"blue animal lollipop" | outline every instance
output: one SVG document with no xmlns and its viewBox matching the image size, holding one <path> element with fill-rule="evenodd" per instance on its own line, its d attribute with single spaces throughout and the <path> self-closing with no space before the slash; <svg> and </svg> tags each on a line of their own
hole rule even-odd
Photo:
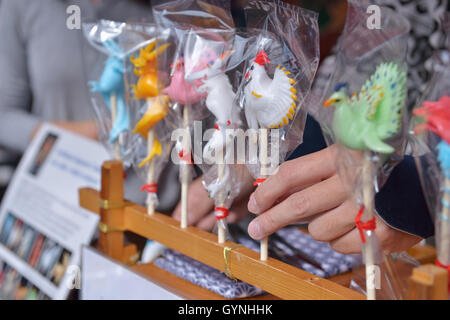
<svg viewBox="0 0 450 320">
<path fill-rule="evenodd" d="M 124 98 L 125 87 L 124 82 L 124 77 L 125 69 L 124 62 L 125 56 L 120 48 L 114 40 L 110 39 L 103 43 L 103 46 L 109 51 L 110 55 L 105 64 L 105 67 L 99 81 L 90 81 L 88 85 L 91 85 L 91 92 L 100 92 L 104 101 L 111 113 L 112 125 L 109 136 L 109 142 L 112 144 L 116 143 L 121 133 L 125 131 L 129 130 L 129 117 Z"/>
</svg>

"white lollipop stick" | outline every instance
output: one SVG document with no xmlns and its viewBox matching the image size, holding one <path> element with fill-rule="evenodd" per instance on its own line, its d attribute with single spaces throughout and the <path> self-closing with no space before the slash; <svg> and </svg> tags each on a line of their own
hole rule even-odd
<svg viewBox="0 0 450 320">
<path fill-rule="evenodd" d="M 368 221 L 374 218 L 373 202 L 374 200 L 373 185 L 372 164 L 370 158 L 371 154 L 371 150 L 365 150 L 363 157 L 363 167 L 362 171 L 363 185 L 363 200 L 365 217 Z M 376 262 L 375 261 L 375 249 L 373 246 L 373 242 L 366 238 L 366 242 L 364 243 L 364 247 L 366 275 L 366 284 L 367 300 L 376 300 L 376 287 L 373 281 L 375 280 L 372 273 L 375 269 Z M 374 232 L 373 230 L 368 232 Z"/>
<path fill-rule="evenodd" d="M 224 243 L 226 240 L 226 232 L 223 221 L 218 220 L 218 243 Z M 224 163 L 218 163 L 218 184 L 222 181 L 224 177 L 224 173 L 225 165 Z M 224 205 L 225 196 L 224 193 L 225 189 L 221 189 L 218 194 L 218 198 L 220 205 L 218 206 L 223 207 Z"/>
<path fill-rule="evenodd" d="M 260 168 L 261 178 L 266 178 L 268 174 L 267 170 L 268 160 L 268 128 L 260 128 L 260 158 L 261 162 L 260 163 L 261 167 Z M 260 245 L 260 260 L 265 261 L 268 259 L 268 237 L 266 237 L 261 240 Z"/>
<path fill-rule="evenodd" d="M 189 163 L 183 162 L 181 169 L 182 178 L 181 195 L 181 228 L 187 228 L 187 222 L 188 200 L 189 178 Z M 183 109 L 183 118 L 184 126 L 185 130 L 189 130 L 188 126 L 189 118 L 189 109 L 185 106 Z M 183 152 L 187 152 L 190 148 L 188 139 L 183 139 L 184 144 L 183 147 Z"/>
<path fill-rule="evenodd" d="M 113 126 L 116 120 L 117 107 L 116 106 L 117 101 L 115 92 L 114 94 L 113 92 L 110 97 L 111 112 L 111 116 L 112 126 Z M 115 160 L 119 160 L 120 162 L 121 158 L 120 149 L 119 138 L 115 141 L 114 148 L 114 156 Z"/>
<path fill-rule="evenodd" d="M 147 195 L 147 211 L 149 215 L 153 215 L 155 212 L 155 208 L 154 197 L 155 195 L 149 192 Z M 152 159 L 149 164 L 147 176 L 147 182 L 149 185 L 153 183 L 154 183 L 155 174 L 155 170 L 154 159 Z M 149 155 L 152 151 L 154 143 L 154 131 L 155 130 L 151 129 L 148 132 L 148 140 L 147 144 L 148 148 L 148 153 Z"/>
</svg>

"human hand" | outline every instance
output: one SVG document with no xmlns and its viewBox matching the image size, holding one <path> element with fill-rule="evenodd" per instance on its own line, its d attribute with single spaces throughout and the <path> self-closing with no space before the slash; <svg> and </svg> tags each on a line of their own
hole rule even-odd
<svg viewBox="0 0 450 320">
<path fill-rule="evenodd" d="M 348 254 L 361 252 L 361 242 L 359 232 L 355 224 L 355 218 L 359 207 L 351 198 L 349 193 L 337 174 L 335 164 L 337 149 L 334 145 L 323 150 L 303 157 L 288 161 L 281 165 L 277 173 L 271 176 L 254 191 L 249 200 L 248 211 L 260 215 L 250 223 L 248 230 L 250 236 L 258 241 L 285 226 L 295 222 L 309 222 L 308 231 L 315 240 L 329 242 L 334 250 Z M 389 252 L 402 251 L 419 242 L 421 238 L 392 228 L 376 215 L 376 235 L 384 251 Z"/>
<path fill-rule="evenodd" d="M 188 225 L 193 225 L 204 230 L 211 231 L 213 228 L 216 222 L 214 211 L 214 200 L 209 197 L 207 192 L 202 184 L 202 177 L 198 178 L 190 184 L 188 194 Z M 227 218 L 227 223 L 235 223 L 249 214 L 247 208 L 248 196 L 254 189 L 253 184 L 253 180 L 249 173 L 245 170 L 240 194 L 234 201 Z M 181 217 L 181 203 L 178 204 L 172 215 L 174 219 L 180 221 Z"/>
</svg>

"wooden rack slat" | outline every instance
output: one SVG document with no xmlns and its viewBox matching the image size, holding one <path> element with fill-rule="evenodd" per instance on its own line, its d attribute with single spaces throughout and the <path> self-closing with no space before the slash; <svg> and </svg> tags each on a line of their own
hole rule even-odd
<svg viewBox="0 0 450 320">
<path fill-rule="evenodd" d="M 364 299 L 365 297 L 357 292 L 326 279 L 321 278 L 299 269 L 286 264 L 270 257 L 267 261 L 260 261 L 258 253 L 243 247 L 233 249 L 230 255 L 230 268 L 234 277 L 251 284 L 283 299 Z M 149 239 L 157 241 L 170 248 L 221 271 L 225 271 L 224 247 L 236 245 L 231 242 L 219 245 L 215 235 L 193 227 L 181 229 L 178 222 L 170 217 L 157 213 L 152 216 L 147 215 L 145 207 L 130 205 L 123 208 L 123 225 L 114 225 L 110 227 L 120 227 Z M 90 211 L 99 213 L 99 193 L 92 189 L 80 189 L 80 205 Z"/>
</svg>

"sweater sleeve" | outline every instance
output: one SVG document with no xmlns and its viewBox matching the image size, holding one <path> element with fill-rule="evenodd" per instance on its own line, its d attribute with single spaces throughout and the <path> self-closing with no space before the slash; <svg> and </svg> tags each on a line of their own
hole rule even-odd
<svg viewBox="0 0 450 320">
<path fill-rule="evenodd" d="M 405 156 L 405 158 L 395 167 L 386 183 L 378 193 L 375 198 L 375 206 L 379 216 L 389 225 L 396 229 L 425 238 L 432 236 L 434 233 L 434 228 L 431 216 L 428 209 L 425 198 L 423 194 L 418 172 L 413 158 L 409 156 Z"/>
<path fill-rule="evenodd" d="M 2 0 L 0 4 L 0 33 L 2 36 L 2 41 L 0 41 L 0 146 L 12 150 L 22 152 L 26 149 L 32 132 L 40 121 L 38 117 L 34 116 L 30 112 L 32 98 L 27 68 L 27 62 L 26 45 L 23 35 L 20 12 L 25 8 L 20 8 L 22 2 L 11 0 Z"/>
</svg>

